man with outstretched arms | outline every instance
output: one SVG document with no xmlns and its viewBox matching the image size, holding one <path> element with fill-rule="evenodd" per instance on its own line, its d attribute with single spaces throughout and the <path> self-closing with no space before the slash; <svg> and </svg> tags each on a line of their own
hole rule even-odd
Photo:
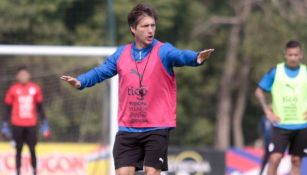
<svg viewBox="0 0 307 175">
<path fill-rule="evenodd" d="M 176 82 L 173 68 L 184 66 L 197 66 L 202 64 L 214 50 L 210 49 L 199 52 L 187 50 L 180 50 L 168 43 L 163 43 L 155 39 L 156 25 L 157 15 L 152 7 L 144 4 L 137 4 L 131 11 L 128 16 L 128 22 L 134 42 L 119 47 L 116 52 L 105 61 L 105 63 L 76 78 L 69 76 L 62 76 L 61 78 L 76 88 L 81 89 L 92 86 L 109 78 L 117 74 L 119 75 L 119 103 L 118 120 L 119 130 L 116 136 L 113 153 L 117 175 L 133 175 L 135 172 L 144 168 L 147 175 L 158 175 L 163 171 L 167 171 L 167 153 L 170 129 L 176 128 Z"/>
</svg>

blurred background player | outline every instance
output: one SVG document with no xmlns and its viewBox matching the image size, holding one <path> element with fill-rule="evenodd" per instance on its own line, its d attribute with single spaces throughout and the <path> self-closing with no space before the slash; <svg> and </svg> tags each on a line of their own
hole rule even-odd
<svg viewBox="0 0 307 175">
<path fill-rule="evenodd" d="M 266 116 L 274 126 L 273 127 L 272 140 L 268 148 L 270 153 L 268 169 L 268 175 L 276 175 L 279 164 L 287 147 L 289 146 L 289 153 L 291 156 L 291 175 L 301 175 L 301 168 L 302 158 L 307 152 L 307 120 L 306 116 L 307 108 L 307 73 L 306 66 L 300 63 L 303 57 L 302 48 L 300 42 L 295 40 L 287 41 L 284 52 L 285 62 L 278 64 L 264 75 L 259 83 L 255 93 L 256 96 L 259 101 Z M 265 92 L 270 92 L 272 96 L 272 109 L 266 101 Z"/>
<path fill-rule="evenodd" d="M 1 131 L 4 136 L 8 138 L 12 136 L 15 143 L 16 153 L 16 167 L 17 175 L 20 175 L 21 161 L 21 155 L 24 142 L 28 145 L 31 157 L 31 164 L 33 168 L 33 174 L 35 175 L 36 173 L 37 160 L 36 159 L 35 147 L 37 142 L 37 124 L 38 126 L 37 116 L 39 116 L 42 124 L 40 129 L 44 137 L 46 138 L 50 137 L 50 132 L 43 108 L 42 101 L 43 103 L 43 98 L 41 89 L 39 85 L 30 81 L 31 75 L 26 67 L 20 67 L 17 72 L 16 78 L 17 82 L 11 85 L 6 94 L 5 99 L 5 108 L 6 108 Z M 9 125 L 11 125 L 12 133 L 11 133 Z"/>
<path fill-rule="evenodd" d="M 155 39 L 156 25 L 157 16 L 154 9 L 150 6 L 142 4 L 137 4 L 131 11 L 128 16 L 128 23 L 131 33 L 134 38 L 134 42 L 119 47 L 115 53 L 107 59 L 105 63 L 76 78 L 69 76 L 62 76 L 61 79 L 66 81 L 74 87 L 80 89 L 93 86 L 97 83 L 101 82 L 117 74 L 119 75 L 119 111 L 118 115 L 119 131 L 116 136 L 113 150 L 116 172 L 117 175 L 133 175 L 135 171 L 145 169 L 146 175 L 158 175 L 163 171 L 167 171 L 168 167 L 167 158 L 167 153 L 170 129 L 176 127 L 176 82 L 173 68 L 184 66 L 200 66 L 206 60 L 214 49 L 209 49 L 198 52 L 187 50 L 180 50 L 168 43 L 163 43 Z"/>
</svg>

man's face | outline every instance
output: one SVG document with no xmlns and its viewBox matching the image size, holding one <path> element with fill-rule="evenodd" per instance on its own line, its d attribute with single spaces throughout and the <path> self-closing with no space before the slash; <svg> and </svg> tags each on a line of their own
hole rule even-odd
<svg viewBox="0 0 307 175">
<path fill-rule="evenodd" d="M 284 55 L 284 56 L 286 60 L 286 64 L 290 67 L 294 68 L 298 66 L 303 57 L 303 54 L 300 48 L 298 47 L 294 48 L 286 48 Z"/>
<path fill-rule="evenodd" d="M 155 19 L 149 16 L 142 16 L 139 21 L 137 25 L 134 27 L 130 27 L 131 30 L 134 35 L 137 47 L 141 47 L 142 48 L 146 47 L 152 43 L 153 42 L 156 29 Z"/>
<path fill-rule="evenodd" d="M 16 78 L 18 82 L 23 84 L 29 82 L 30 78 L 31 78 L 30 73 L 26 70 L 21 70 L 17 73 Z"/>
</svg>

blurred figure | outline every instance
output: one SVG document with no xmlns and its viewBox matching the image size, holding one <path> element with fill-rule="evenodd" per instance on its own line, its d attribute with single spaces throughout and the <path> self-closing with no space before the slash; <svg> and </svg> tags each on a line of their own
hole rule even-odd
<svg viewBox="0 0 307 175">
<path fill-rule="evenodd" d="M 43 103 L 43 98 L 41 89 L 39 85 L 30 81 L 31 75 L 26 67 L 20 67 L 17 72 L 16 78 L 17 82 L 11 85 L 6 94 L 5 99 L 5 115 L 3 119 L 2 129 L 1 130 L 3 135 L 9 139 L 12 137 L 15 143 L 16 153 L 16 167 L 17 175 L 20 175 L 21 161 L 21 155 L 24 142 L 28 145 L 30 151 L 31 157 L 31 164 L 33 168 L 33 175 L 36 175 L 36 170 L 37 162 L 36 157 L 35 148 L 37 141 L 37 116 L 39 116 L 41 120 L 41 131 L 44 137 L 50 137 L 50 132 L 48 124 L 43 108 L 42 101 Z M 11 132 L 9 125 L 11 125 L 12 133 Z"/>
<path fill-rule="evenodd" d="M 262 174 L 266 165 L 268 161 L 269 155 L 269 145 L 271 141 L 272 137 L 272 123 L 268 120 L 266 116 L 262 116 L 261 120 L 260 121 L 260 128 L 261 134 L 263 138 L 263 146 L 264 154 L 263 156 L 260 170 L 259 175 L 263 175 Z"/>
<path fill-rule="evenodd" d="M 277 175 L 277 170 L 286 149 L 289 147 L 289 153 L 291 156 L 291 175 L 301 175 L 301 169 L 302 157 L 306 155 L 307 151 L 307 119 L 306 115 L 307 109 L 307 69 L 305 65 L 301 64 L 301 61 L 303 57 L 303 51 L 300 42 L 295 40 L 287 41 L 284 52 L 285 62 L 280 63 L 278 64 L 265 74 L 259 83 L 257 88 L 255 94 L 262 107 L 265 114 L 268 119 L 273 125 L 272 139 L 268 148 L 270 152 L 268 170 L 268 175 Z M 272 109 L 266 100 L 265 92 L 270 92 L 272 96 Z"/>
</svg>

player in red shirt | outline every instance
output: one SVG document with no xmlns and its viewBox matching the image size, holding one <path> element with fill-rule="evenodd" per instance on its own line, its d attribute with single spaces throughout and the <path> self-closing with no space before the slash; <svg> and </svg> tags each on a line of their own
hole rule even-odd
<svg viewBox="0 0 307 175">
<path fill-rule="evenodd" d="M 6 110 L 2 127 L 2 134 L 8 138 L 11 136 L 9 125 L 11 125 L 13 139 L 15 143 L 16 153 L 16 165 L 17 175 L 20 175 L 21 159 L 21 155 L 23 144 L 26 143 L 29 148 L 31 156 L 31 164 L 33 168 L 33 174 L 36 175 L 36 157 L 35 148 L 37 141 L 37 134 L 36 132 L 38 123 L 37 116 L 39 116 L 42 124 L 40 129 L 44 137 L 49 137 L 50 133 L 48 123 L 46 119 L 42 104 L 43 98 L 41 89 L 39 85 L 30 81 L 31 75 L 26 67 L 19 68 L 16 76 L 17 82 L 10 86 L 6 94 L 5 99 Z"/>
</svg>

